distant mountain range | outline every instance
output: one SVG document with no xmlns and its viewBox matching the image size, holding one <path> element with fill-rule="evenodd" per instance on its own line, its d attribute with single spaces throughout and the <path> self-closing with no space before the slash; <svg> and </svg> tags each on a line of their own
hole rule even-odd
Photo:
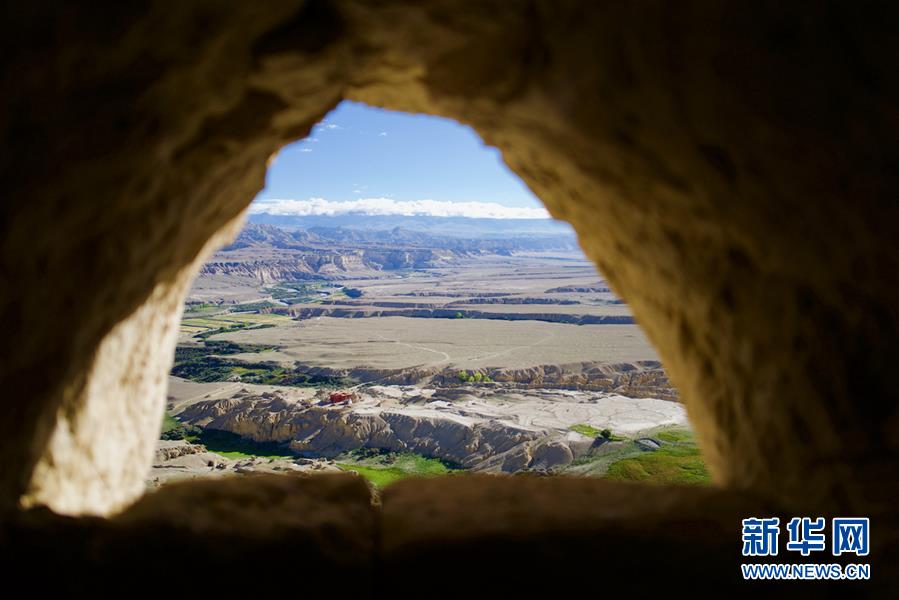
<svg viewBox="0 0 899 600">
<path fill-rule="evenodd" d="M 543 237 L 569 237 L 576 247 L 573 230 L 569 224 L 551 219 L 506 219 L 451 217 L 348 214 L 330 216 L 322 215 L 297 216 L 293 215 L 275 215 L 264 213 L 256 213 L 249 216 L 249 223 L 272 225 L 291 230 L 319 228 L 381 231 L 399 228 L 406 231 L 426 233 L 440 237 L 490 239 L 539 236 Z"/>
<path fill-rule="evenodd" d="M 507 237 L 479 236 L 470 231 L 468 237 L 438 235 L 433 233 L 396 226 L 389 229 L 337 226 L 314 226 L 306 228 L 290 228 L 250 222 L 243 229 L 233 243 L 222 249 L 224 253 L 252 247 L 299 251 L 365 249 L 375 248 L 395 250 L 426 249 L 455 251 L 465 253 L 493 253 L 507 255 L 516 251 L 541 251 L 554 250 L 573 251 L 578 249 L 576 238 L 564 231 L 560 234 L 532 235 L 511 235 Z"/>
<path fill-rule="evenodd" d="M 507 220 L 475 219 L 457 219 L 434 217 L 411 218 L 414 223 L 425 224 L 430 221 L 473 221 L 472 230 L 464 231 L 465 237 L 442 235 L 395 225 L 396 217 L 376 218 L 372 221 L 356 221 L 356 227 L 345 226 L 346 220 L 343 216 L 303 218 L 320 224 L 311 226 L 289 228 L 253 222 L 248 223 L 233 242 L 216 253 L 201 269 L 200 276 L 206 278 L 229 276 L 247 277 L 266 283 L 315 277 L 338 278 L 363 275 L 385 270 L 430 268 L 449 264 L 458 259 L 486 255 L 510 256 L 519 252 L 578 251 L 577 241 L 573 234 L 563 229 L 560 233 L 547 228 L 542 234 L 525 235 L 522 229 L 505 237 L 478 235 L 484 221 L 497 221 L 508 224 Z M 369 227 L 392 224 L 392 228 Z"/>
</svg>

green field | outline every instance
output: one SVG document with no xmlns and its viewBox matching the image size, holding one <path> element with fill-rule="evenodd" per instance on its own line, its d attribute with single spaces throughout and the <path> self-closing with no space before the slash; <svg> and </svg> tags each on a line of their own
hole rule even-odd
<svg viewBox="0 0 899 600">
<path fill-rule="evenodd" d="M 283 366 L 273 362 L 244 362 L 221 357 L 218 352 L 205 350 L 201 347 L 184 348 L 192 353 L 187 356 L 177 357 L 171 373 L 175 376 L 201 383 L 228 381 L 240 381 L 244 383 L 301 387 L 336 388 L 356 384 L 354 380 L 341 377 L 313 374 Z"/>
<path fill-rule="evenodd" d="M 184 312 L 184 318 L 191 316 L 198 316 L 216 314 L 222 312 L 222 308 L 216 304 L 204 303 L 194 303 L 192 304 L 186 304 Z"/>
<path fill-rule="evenodd" d="M 616 462 L 609 466 L 605 478 L 615 480 L 634 481 L 658 484 L 694 484 L 705 485 L 710 483 L 710 476 L 697 447 L 693 446 L 664 446 L 660 449 Z"/>
<path fill-rule="evenodd" d="M 289 322 L 291 318 L 285 315 L 229 312 L 233 310 L 260 310 L 266 303 L 256 303 L 252 305 L 235 305 L 228 310 L 208 308 L 194 311 L 186 311 L 180 325 L 181 333 L 193 335 L 195 337 L 206 337 L 233 330 L 248 329 L 263 326 L 271 326 Z"/>
<path fill-rule="evenodd" d="M 677 444 L 678 443 L 695 444 L 695 438 L 693 433 L 689 429 L 681 428 L 669 428 L 657 432 L 652 436 L 660 441 Z"/>
<path fill-rule="evenodd" d="M 622 481 L 633 481 L 657 484 L 682 484 L 707 485 L 711 482 L 709 473 L 693 434 L 690 430 L 683 428 L 667 428 L 647 436 L 660 442 L 661 447 L 653 451 L 638 450 L 635 454 L 609 464 L 604 478 Z"/>
<path fill-rule="evenodd" d="M 342 455 L 338 459 L 337 466 L 346 471 L 354 471 L 379 488 L 384 487 L 402 479 L 410 477 L 430 477 L 446 475 L 461 472 L 458 467 L 441 460 L 410 453 L 403 453 L 381 452 L 362 449 Z"/>
<path fill-rule="evenodd" d="M 161 429 L 161 433 L 167 433 L 172 431 L 178 428 L 182 424 L 169 414 L 165 413 Z"/>
<path fill-rule="evenodd" d="M 621 481 L 667 484 L 710 484 L 710 478 L 700 451 L 691 431 L 682 427 L 665 427 L 648 433 L 644 436 L 659 442 L 660 448 L 656 450 L 647 450 L 640 447 L 635 440 L 613 435 L 610 442 L 603 444 L 590 455 L 580 458 L 561 471 L 562 474 L 597 477 Z M 587 436 L 586 429 L 573 426 L 574 430 Z"/>
<path fill-rule="evenodd" d="M 601 430 L 585 423 L 579 423 L 569 427 L 569 429 L 588 437 L 596 438 L 601 437 L 610 441 L 625 441 L 626 438 L 613 434 L 609 429 L 603 429 Z"/>
</svg>

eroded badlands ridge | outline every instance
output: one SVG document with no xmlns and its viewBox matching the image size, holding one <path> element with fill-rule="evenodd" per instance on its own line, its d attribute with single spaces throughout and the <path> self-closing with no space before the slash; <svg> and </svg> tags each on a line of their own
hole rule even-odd
<svg viewBox="0 0 899 600">
<path fill-rule="evenodd" d="M 650 398 L 631 398 L 594 392 L 460 388 L 452 390 L 425 389 L 408 386 L 370 386 L 356 390 L 357 401 L 332 404 L 326 393 L 303 390 L 282 391 L 261 386 L 231 386 L 206 395 L 212 397 L 191 402 L 182 407 L 178 416 L 182 421 L 208 429 L 228 431 L 258 442 L 280 442 L 300 456 L 333 457 L 351 450 L 366 448 L 413 453 L 439 458 L 475 471 L 517 472 L 523 470 L 544 470 L 567 466 L 577 459 L 597 450 L 597 439 L 570 429 L 579 423 L 632 435 L 663 425 L 684 425 L 687 421 L 681 404 Z"/>
</svg>

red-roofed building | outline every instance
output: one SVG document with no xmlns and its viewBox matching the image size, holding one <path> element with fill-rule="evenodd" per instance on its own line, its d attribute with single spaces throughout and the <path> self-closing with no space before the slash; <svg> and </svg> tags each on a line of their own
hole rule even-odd
<svg viewBox="0 0 899 600">
<path fill-rule="evenodd" d="M 329 394 L 329 401 L 333 404 L 344 402 L 350 402 L 354 401 L 358 398 L 355 393 L 348 391 L 336 391 Z"/>
</svg>

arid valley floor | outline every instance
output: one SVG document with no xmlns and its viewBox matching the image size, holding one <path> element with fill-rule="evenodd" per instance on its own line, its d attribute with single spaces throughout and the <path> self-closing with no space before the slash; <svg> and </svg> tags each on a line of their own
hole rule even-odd
<svg viewBox="0 0 899 600">
<path fill-rule="evenodd" d="M 624 304 L 616 298 L 575 246 L 555 238 L 463 241 L 393 230 L 385 233 L 290 230 L 251 224 L 232 245 L 215 255 L 198 276 L 186 306 L 169 391 L 168 412 L 149 485 L 154 487 L 173 480 L 269 471 L 354 471 L 380 487 L 405 476 L 476 472 L 587 476 L 665 482 L 702 483 L 709 479 L 688 427 L 685 412 L 655 353 Z"/>
</svg>

